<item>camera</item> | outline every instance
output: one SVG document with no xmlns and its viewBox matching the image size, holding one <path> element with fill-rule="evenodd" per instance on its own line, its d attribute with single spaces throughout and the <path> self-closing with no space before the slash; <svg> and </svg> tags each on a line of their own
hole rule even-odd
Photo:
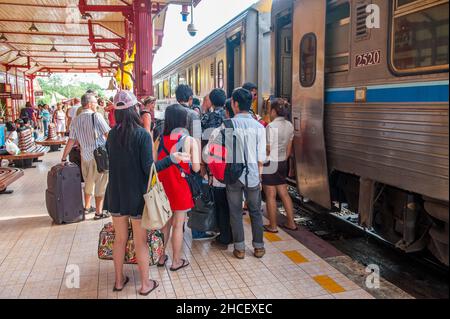
<svg viewBox="0 0 450 319">
<path fill-rule="evenodd" d="M 189 33 L 192 37 L 196 36 L 196 35 L 198 31 L 194 24 L 192 23 L 190 24 L 189 24 L 187 29 Z"/>
</svg>

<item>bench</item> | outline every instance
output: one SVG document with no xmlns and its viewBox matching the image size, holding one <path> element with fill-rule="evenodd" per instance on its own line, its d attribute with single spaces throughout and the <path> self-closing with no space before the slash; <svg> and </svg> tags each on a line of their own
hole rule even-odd
<svg viewBox="0 0 450 319">
<path fill-rule="evenodd" d="M 0 155 L 0 160 L 7 160 L 14 163 L 14 166 L 18 168 L 36 168 L 32 165 L 34 161 L 35 162 L 42 162 L 37 159 L 44 156 L 44 155 L 49 152 L 50 148 L 46 146 L 41 146 L 35 145 L 30 148 L 25 152 L 23 152 L 17 155 Z"/>
<path fill-rule="evenodd" d="M 50 147 L 50 152 L 54 152 L 59 151 L 62 145 L 66 145 L 67 143 L 67 138 L 58 138 L 50 139 L 51 138 L 46 139 L 42 138 L 35 141 L 36 144 L 42 146 Z"/>
<path fill-rule="evenodd" d="M 24 176 L 24 172 L 22 170 L 15 168 L 1 168 L 0 166 L 0 195 L 3 194 L 10 194 L 14 193 L 11 190 L 7 191 L 7 187 L 17 180 L 23 176 Z"/>
</svg>

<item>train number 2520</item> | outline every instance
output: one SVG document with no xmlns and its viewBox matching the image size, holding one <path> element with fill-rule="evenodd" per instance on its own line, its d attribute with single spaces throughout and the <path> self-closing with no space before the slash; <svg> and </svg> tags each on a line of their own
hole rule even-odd
<svg viewBox="0 0 450 319">
<path fill-rule="evenodd" d="M 357 55 L 356 56 L 356 62 L 355 66 L 358 67 L 362 67 L 380 64 L 381 62 L 381 50 L 377 50 L 375 51 L 369 52 Z"/>
</svg>

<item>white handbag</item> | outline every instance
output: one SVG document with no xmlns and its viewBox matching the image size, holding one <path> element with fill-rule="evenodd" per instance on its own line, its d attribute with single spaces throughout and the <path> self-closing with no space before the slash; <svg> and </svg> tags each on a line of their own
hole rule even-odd
<svg viewBox="0 0 450 319">
<path fill-rule="evenodd" d="M 10 155 L 16 155 L 20 154 L 20 150 L 18 146 L 13 142 L 9 140 L 7 140 L 5 144 L 6 150 Z"/>
<path fill-rule="evenodd" d="M 167 223 L 173 215 L 170 204 L 162 184 L 159 179 L 156 170 L 155 164 L 153 164 L 151 168 L 148 187 L 147 192 L 144 196 L 145 203 L 142 220 L 142 228 L 153 231 L 162 229 Z"/>
</svg>

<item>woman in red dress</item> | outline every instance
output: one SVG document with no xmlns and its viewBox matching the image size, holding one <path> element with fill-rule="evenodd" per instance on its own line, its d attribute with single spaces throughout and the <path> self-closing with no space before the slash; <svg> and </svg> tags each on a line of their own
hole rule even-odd
<svg viewBox="0 0 450 319">
<path fill-rule="evenodd" d="M 169 222 L 162 230 L 166 247 L 169 240 L 171 227 L 173 228 L 172 237 L 172 244 L 173 254 L 171 271 L 176 271 L 189 266 L 189 261 L 181 259 L 184 233 L 184 225 L 186 218 L 186 214 L 194 207 L 194 203 L 191 191 L 185 178 L 185 174 L 189 174 L 192 166 L 192 171 L 196 172 L 200 172 L 200 152 L 199 147 L 194 139 L 190 137 L 187 128 L 187 112 L 185 108 L 177 104 L 168 107 L 165 112 L 164 133 L 160 140 L 159 145 L 158 160 L 161 160 L 172 154 L 182 151 L 190 155 L 193 163 L 181 162 L 178 167 L 174 165 L 158 174 L 160 180 L 163 185 L 171 206 L 173 213 L 173 217 Z M 164 255 L 158 266 L 163 267 L 168 260 L 168 256 Z"/>
</svg>

